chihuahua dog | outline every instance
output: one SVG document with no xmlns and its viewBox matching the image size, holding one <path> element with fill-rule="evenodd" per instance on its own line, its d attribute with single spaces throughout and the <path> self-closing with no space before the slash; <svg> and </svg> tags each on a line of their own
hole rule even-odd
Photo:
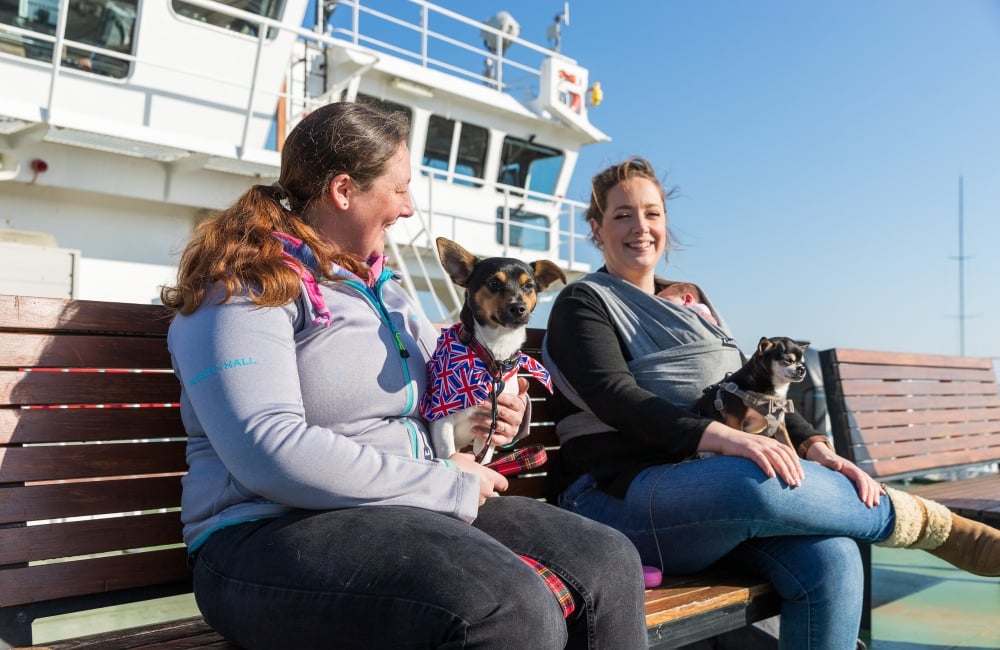
<svg viewBox="0 0 1000 650">
<path fill-rule="evenodd" d="M 433 355 L 428 362 L 428 387 L 419 404 L 420 412 L 430 423 L 431 441 L 439 457 L 446 458 L 471 444 L 478 462 L 485 464 L 492 458 L 493 446 L 489 442 L 497 429 L 497 397 L 504 392 L 516 394 L 518 389 L 517 374 L 522 367 L 552 390 L 548 372 L 535 360 L 520 352 L 530 316 L 537 303 L 539 294 L 557 280 L 566 281 L 565 275 L 557 265 L 548 260 L 535 261 L 529 264 L 513 258 L 478 258 L 456 243 L 442 237 L 435 241 L 443 268 L 454 283 L 465 290 L 465 301 L 457 324 L 443 330 Z M 473 435 L 469 409 L 485 402 L 492 407 L 492 422 L 487 442 Z"/>
<path fill-rule="evenodd" d="M 803 380 L 806 374 L 804 354 L 809 342 L 795 341 L 787 337 L 760 338 L 756 351 L 739 370 L 729 375 L 720 382 L 708 387 L 693 407 L 698 414 L 719 420 L 731 427 L 750 433 L 770 436 L 794 448 L 784 423 L 784 414 L 794 410 L 791 400 L 787 398 L 789 384 Z"/>
</svg>

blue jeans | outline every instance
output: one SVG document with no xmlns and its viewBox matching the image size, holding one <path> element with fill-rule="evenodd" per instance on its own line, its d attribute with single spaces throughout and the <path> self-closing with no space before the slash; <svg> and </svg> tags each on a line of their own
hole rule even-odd
<svg viewBox="0 0 1000 650">
<path fill-rule="evenodd" d="M 623 501 L 601 491 L 591 475 L 580 476 L 559 498 L 560 506 L 623 531 L 636 545 L 644 564 L 662 567 L 667 575 L 698 572 L 718 562 L 771 580 L 782 599 L 780 648 L 791 650 L 854 650 L 862 611 L 863 576 L 859 551 L 854 540 L 872 542 L 884 539 L 893 531 L 895 517 L 889 499 L 882 498 L 879 506 L 869 509 L 859 499 L 853 485 L 846 477 L 812 462 L 803 461 L 805 477 L 800 488 L 791 488 L 778 479 L 768 479 L 754 463 L 743 458 L 718 456 L 648 468 L 635 477 Z"/>
<path fill-rule="evenodd" d="M 538 501 L 514 496 L 488 499 L 473 526 L 431 511 L 401 506 L 372 506 L 333 511 L 300 511 L 282 517 L 236 525 L 216 531 L 198 551 L 193 562 L 196 601 L 207 622 L 225 638 L 245 648 L 349 649 L 484 648 L 647 648 L 641 565 L 634 547 L 620 532 Z M 554 595 L 518 554 L 530 556 L 549 567 L 570 589 L 576 609 L 566 620 Z"/>
</svg>

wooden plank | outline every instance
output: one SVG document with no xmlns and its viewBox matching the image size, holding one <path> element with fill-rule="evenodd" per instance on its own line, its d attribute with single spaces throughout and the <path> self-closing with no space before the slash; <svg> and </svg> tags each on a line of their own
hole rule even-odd
<svg viewBox="0 0 1000 650">
<path fill-rule="evenodd" d="M 30 372 L 0 371 L 0 402 L 15 405 L 52 405 L 174 403 L 179 400 L 180 386 L 173 373 L 114 373 L 92 372 Z"/>
<path fill-rule="evenodd" d="M 836 362 L 840 364 L 859 364 L 933 366 L 948 368 L 988 368 L 992 369 L 993 365 L 990 359 L 978 357 L 967 357 L 944 355 L 916 354 L 910 353 L 837 348 L 831 351 L 835 353 Z"/>
<path fill-rule="evenodd" d="M 70 409 L 57 408 L 25 409 L 0 409 L 0 445 L 13 443 L 17 444 L 125 440 L 140 438 L 186 438 L 187 434 L 181 420 L 178 406 L 164 407 L 126 408 L 92 408 Z"/>
<path fill-rule="evenodd" d="M 995 423 L 967 422 L 963 423 L 933 424 L 929 425 L 917 424 L 906 426 L 897 426 L 861 429 L 855 425 L 850 427 L 851 438 L 854 445 L 893 444 L 899 442 L 916 441 L 937 438 L 953 437 L 958 438 L 982 436 L 988 438 L 994 438 L 999 430 Z"/>
<path fill-rule="evenodd" d="M 914 384 L 923 381 L 931 381 L 981 382 L 988 383 L 996 380 L 992 368 L 966 368 L 891 366 L 846 365 L 842 363 L 838 366 L 838 372 L 843 380 L 853 379 L 882 380 L 912 380 Z"/>
<path fill-rule="evenodd" d="M 892 411 L 870 411 L 862 412 L 852 411 L 855 425 L 859 429 L 867 429 L 881 427 L 904 427 L 912 424 L 923 425 L 936 424 L 940 425 L 970 423 L 978 423 L 985 428 L 995 428 L 1000 419 L 1000 409 L 937 409 L 933 410 Z"/>
<path fill-rule="evenodd" d="M 0 524 L 6 524 L 38 520 L 89 516 L 120 512 L 176 507 L 180 505 L 181 493 L 181 483 L 177 475 L 168 475 L 126 479 L 73 482 L 39 485 L 16 486 L 0 488 Z"/>
<path fill-rule="evenodd" d="M 37 367 L 62 368 L 152 368 L 167 369 L 171 367 L 169 354 L 164 337 L 133 337 L 102 335 L 47 334 L 43 333 L 33 334 L 0 331 L 0 368 Z"/>
<path fill-rule="evenodd" d="M 20 568 L 8 568 L 3 570 L 4 588 L 0 590 L 0 607 L 5 607 L 62 598 L 175 582 L 189 582 L 191 576 L 186 564 L 187 551 L 181 547 L 164 550 L 126 554 L 83 560 L 34 565 Z"/>
<path fill-rule="evenodd" d="M 862 396 L 845 393 L 845 400 L 854 412 L 873 411 L 894 411 L 917 410 L 987 408 L 996 410 L 996 419 L 1000 420 L 1000 396 L 988 385 L 984 393 L 977 394 L 966 391 L 952 395 L 909 394 L 900 396 L 884 394 Z"/>
<path fill-rule="evenodd" d="M 40 446 L 0 449 L 0 483 L 103 477 L 113 477 L 148 474 L 184 473 L 188 470 L 185 458 L 185 441 L 168 442 L 150 442 L 49 446 Z"/>
<path fill-rule="evenodd" d="M 995 460 L 995 458 L 986 458 L 982 455 L 963 451 L 956 451 L 932 457 L 907 457 L 873 461 L 870 466 L 862 463 L 858 463 L 862 468 L 869 472 L 872 476 L 888 480 L 893 478 L 925 474 L 936 470 L 955 467 L 984 464 Z M 928 462 L 929 458 L 935 461 L 933 465 Z"/>
<path fill-rule="evenodd" d="M 708 610 L 732 604 L 745 605 L 754 598 L 774 591 L 770 585 L 757 579 L 717 575 L 699 575 L 695 576 L 665 576 L 663 586 L 647 591 L 645 609 L 647 626 L 654 626 L 684 618 L 701 614 Z"/>
<path fill-rule="evenodd" d="M 139 333 L 164 336 L 169 325 L 170 311 L 163 306 L 125 303 L 0 295 L 0 329 L 30 332 L 52 330 L 75 332 L 112 332 Z"/>
<path fill-rule="evenodd" d="M 0 565 L 46 560 L 182 543 L 182 526 L 179 511 L 139 515 L 130 515 L 0 529 Z"/>
<path fill-rule="evenodd" d="M 80 637 L 76 639 L 46 643 L 44 646 L 34 646 L 35 650 L 83 650 L 179 650 L 191 648 L 214 648 L 218 650 L 238 650 L 237 647 L 226 642 L 206 624 L 201 617 L 191 617 L 173 621 Z"/>
<path fill-rule="evenodd" d="M 1000 454 L 1000 440 L 995 436 L 961 437 L 937 439 L 929 439 L 878 445 L 868 444 L 863 446 L 868 454 L 859 457 L 873 459 L 889 459 L 903 457 L 925 457 L 930 468 L 939 467 L 944 454 L 966 453 L 970 456 L 982 458 L 983 463 L 993 462 Z M 981 462 L 973 459 L 972 463 Z"/>
<path fill-rule="evenodd" d="M 839 380 L 839 393 L 846 397 L 871 396 L 875 397 L 890 396 L 932 396 L 941 395 L 952 396 L 975 395 L 996 395 L 996 385 L 985 382 L 939 382 L 933 381 L 925 382 L 855 380 Z"/>
</svg>

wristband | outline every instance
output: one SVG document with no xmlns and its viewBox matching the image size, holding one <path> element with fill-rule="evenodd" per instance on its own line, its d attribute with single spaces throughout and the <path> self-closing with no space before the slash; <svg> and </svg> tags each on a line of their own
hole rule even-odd
<svg viewBox="0 0 1000 650">
<path fill-rule="evenodd" d="M 798 446 L 797 450 L 800 457 L 806 458 L 808 450 L 815 444 L 820 443 L 826 444 L 830 449 L 835 451 L 832 445 L 826 436 L 821 434 L 811 436 L 806 439 Z"/>
</svg>

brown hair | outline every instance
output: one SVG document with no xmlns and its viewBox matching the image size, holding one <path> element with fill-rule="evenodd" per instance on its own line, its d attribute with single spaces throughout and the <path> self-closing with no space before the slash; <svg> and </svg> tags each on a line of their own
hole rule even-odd
<svg viewBox="0 0 1000 650">
<path fill-rule="evenodd" d="M 299 275 L 282 261 L 283 244 L 271 233 L 280 232 L 302 240 L 311 248 L 318 262 L 318 268 L 308 270 L 318 276 L 335 263 L 364 276 L 363 261 L 351 255 L 336 253 L 302 217 L 311 202 L 327 193 L 332 179 L 339 174 L 348 174 L 360 191 L 368 191 L 375 179 L 384 173 L 390 161 L 408 137 L 408 124 L 404 115 L 386 113 L 370 105 L 343 101 L 323 106 L 310 113 L 290 133 L 283 146 L 279 180 L 272 186 L 254 185 L 230 206 L 197 226 L 182 255 L 176 285 L 162 287 L 161 300 L 165 305 L 185 315 L 192 313 L 201 305 L 210 286 L 219 282 L 226 290 L 221 303 L 243 289 L 248 291 L 254 303 L 263 306 L 280 306 L 293 300 L 300 294 Z"/>
<path fill-rule="evenodd" d="M 623 182 L 639 178 L 649 180 L 657 187 L 663 200 L 664 206 L 674 194 L 674 190 L 665 191 L 663 185 L 657 177 L 652 166 L 646 159 L 639 157 L 634 157 L 611 166 L 601 171 L 592 178 L 592 184 L 590 201 L 584 216 L 587 223 L 599 226 L 603 223 L 604 213 L 607 203 L 607 196 L 611 189 Z M 675 239 L 668 227 L 666 239 L 665 255 L 675 246 Z M 588 236 L 595 245 L 601 247 L 594 241 L 592 232 Z"/>
</svg>

